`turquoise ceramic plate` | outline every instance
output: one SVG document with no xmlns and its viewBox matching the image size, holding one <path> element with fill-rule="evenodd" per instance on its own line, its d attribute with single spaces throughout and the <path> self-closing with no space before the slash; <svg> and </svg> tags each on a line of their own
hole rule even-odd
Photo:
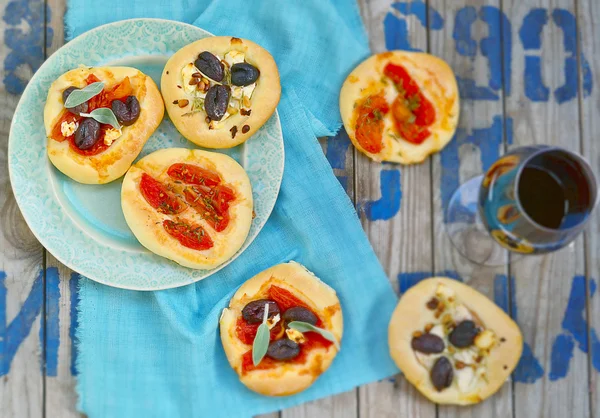
<svg viewBox="0 0 600 418">
<path fill-rule="evenodd" d="M 85 276 L 107 285 L 136 290 L 157 290 L 185 285 L 207 277 L 228 263 L 212 270 L 191 270 L 149 252 L 139 244 L 125 222 L 120 205 L 121 179 L 106 185 L 82 185 L 63 175 L 47 160 L 46 139 L 43 122 L 43 110 L 49 85 L 63 73 L 82 64 L 91 66 L 120 65 L 136 67 L 152 77 L 159 86 L 163 67 L 169 57 L 184 45 L 212 35 L 204 30 L 182 23 L 156 19 L 135 19 L 101 26 L 80 36 L 67 44 L 48 59 L 34 75 L 23 94 L 12 121 L 8 150 L 10 178 L 17 202 L 30 228 L 41 243 L 62 263 Z M 247 142 L 235 148 L 221 151 L 236 159 L 247 171 L 252 184 L 256 215 L 245 243 L 231 261 L 247 248 L 261 230 L 274 207 L 283 174 L 284 158 L 283 138 L 278 116 L 276 112 L 267 123 Z M 165 120 L 143 148 L 140 158 L 160 148 L 175 147 L 196 147 L 180 135 L 169 120 L 165 113 Z"/>
</svg>

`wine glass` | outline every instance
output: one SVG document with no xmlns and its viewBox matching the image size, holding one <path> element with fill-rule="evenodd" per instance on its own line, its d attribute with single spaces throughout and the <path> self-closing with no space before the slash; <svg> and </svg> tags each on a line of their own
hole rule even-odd
<svg viewBox="0 0 600 418">
<path fill-rule="evenodd" d="M 508 263 L 507 250 L 517 254 L 542 254 L 558 250 L 572 242 L 583 229 L 598 201 L 598 188 L 596 179 L 588 162 L 579 155 L 561 148 L 544 145 L 519 147 L 504 155 L 489 168 L 486 174 L 474 178 L 461 185 L 454 193 L 448 205 L 446 229 L 452 243 L 462 255 L 474 263 L 490 266 L 499 266 Z"/>
</svg>

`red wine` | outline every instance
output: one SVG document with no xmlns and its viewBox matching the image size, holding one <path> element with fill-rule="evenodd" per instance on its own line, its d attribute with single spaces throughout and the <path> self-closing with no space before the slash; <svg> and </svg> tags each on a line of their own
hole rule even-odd
<svg viewBox="0 0 600 418">
<path fill-rule="evenodd" d="M 556 229 L 560 228 L 563 219 L 568 212 L 568 200 L 563 187 L 559 180 L 544 168 L 533 166 L 525 166 L 520 176 L 518 187 L 518 195 L 522 208 L 533 221 L 547 228 Z"/>
</svg>

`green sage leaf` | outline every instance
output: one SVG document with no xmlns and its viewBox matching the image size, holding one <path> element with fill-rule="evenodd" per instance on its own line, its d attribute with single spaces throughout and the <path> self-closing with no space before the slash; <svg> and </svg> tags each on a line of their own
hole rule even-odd
<svg viewBox="0 0 600 418">
<path fill-rule="evenodd" d="M 270 338 L 270 331 L 267 324 L 268 312 L 269 309 L 268 304 L 265 304 L 265 308 L 264 313 L 263 320 L 262 324 L 258 328 L 257 333 L 253 342 L 252 354 L 252 358 L 254 366 L 258 366 L 266 354 L 268 349 Z"/>
<path fill-rule="evenodd" d="M 84 117 L 90 117 L 94 119 L 98 122 L 104 124 L 109 124 L 115 129 L 119 130 L 121 128 L 116 117 L 113 112 L 110 108 L 99 108 L 94 110 L 90 113 L 81 113 L 80 115 Z"/>
<path fill-rule="evenodd" d="M 72 108 L 86 102 L 93 97 L 99 94 L 103 90 L 105 86 L 103 82 L 94 82 L 81 89 L 75 90 L 69 94 L 64 104 L 64 108 Z"/>
<path fill-rule="evenodd" d="M 335 347 L 339 350 L 340 347 L 338 342 L 334 335 L 329 331 L 315 326 L 309 323 L 301 321 L 293 321 L 288 324 L 289 328 L 303 333 L 306 332 L 315 332 L 319 334 L 326 339 L 334 343 Z"/>
</svg>

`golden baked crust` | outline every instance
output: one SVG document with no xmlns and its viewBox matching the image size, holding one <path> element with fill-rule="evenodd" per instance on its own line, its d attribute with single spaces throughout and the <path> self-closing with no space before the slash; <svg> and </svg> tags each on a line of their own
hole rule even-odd
<svg viewBox="0 0 600 418">
<path fill-rule="evenodd" d="M 242 167 L 234 160 L 227 155 L 205 151 L 176 148 L 159 150 L 141 159 L 132 166 L 124 178 L 121 193 L 121 203 L 126 222 L 140 243 L 152 252 L 190 268 L 199 269 L 208 269 L 216 267 L 231 258 L 243 244 L 249 232 L 252 220 L 253 200 L 250 180 Z M 236 197 L 229 205 L 230 222 L 224 231 L 217 232 L 200 216 L 196 210 L 190 207 L 175 216 L 160 213 L 149 204 L 141 193 L 139 187 L 141 177 L 144 172 L 161 182 L 170 179 L 166 171 L 174 163 L 183 163 L 194 164 L 206 169 L 219 173 L 224 184 L 233 189 Z M 202 225 L 214 243 L 213 247 L 207 250 L 197 250 L 186 247 L 166 232 L 162 224 L 164 220 L 175 218 Z"/>
<path fill-rule="evenodd" d="M 480 402 L 495 393 L 504 383 L 518 363 L 522 349 L 522 336 L 517 324 L 496 305 L 482 294 L 459 282 L 448 278 L 434 277 L 420 282 L 408 290 L 401 298 L 392 316 L 389 327 L 389 343 L 391 356 L 409 382 L 413 384 L 421 393 L 435 403 L 466 405 Z M 454 291 L 457 299 L 469 309 L 483 326 L 495 334 L 496 342 L 487 355 L 486 371 L 487 383 L 482 380 L 469 392 L 463 393 L 457 388 L 456 375 L 451 386 L 438 392 L 431 383 L 430 372 L 419 362 L 411 345 L 414 330 L 422 330 L 426 323 L 435 323 L 434 311 L 427 308 L 426 304 L 435 295 L 439 283 Z"/>
<path fill-rule="evenodd" d="M 164 113 L 164 107 L 161 95 L 156 85 L 150 77 L 136 69 L 128 67 L 98 67 L 94 68 L 82 67 L 67 72 L 58 78 L 50 87 L 44 111 L 44 123 L 48 140 L 48 155 L 52 163 L 62 172 L 76 181 L 87 184 L 102 184 L 110 182 L 124 175 L 141 151 L 146 142 L 162 121 Z M 139 119 L 132 125 L 123 127 L 121 136 L 107 149 L 93 156 L 82 155 L 71 149 L 69 141 L 59 142 L 49 137 L 63 110 L 62 92 L 69 86 L 84 87 L 86 83 L 86 78 L 92 73 L 106 84 L 105 88 L 117 84 L 125 78 L 129 77 L 141 110 Z"/>
<path fill-rule="evenodd" d="M 280 98 L 281 90 L 279 75 L 275 61 L 269 52 L 255 43 L 244 39 L 223 36 L 205 38 L 192 43 L 177 51 L 169 60 L 164 68 L 161 80 L 161 90 L 169 116 L 180 133 L 190 141 L 200 146 L 210 148 L 228 148 L 233 147 L 247 140 L 268 120 L 275 110 Z M 251 114 L 244 116 L 239 112 L 216 124 L 217 128 L 211 130 L 205 120 L 207 116 L 203 109 L 191 115 L 183 116 L 191 111 L 194 96 L 185 92 L 183 87 L 182 68 L 186 65 L 194 62 L 201 52 L 208 51 L 218 56 L 222 59 L 226 53 L 233 50 L 245 53 L 245 60 L 259 69 L 260 75 L 256 83 L 256 87 L 252 95 Z M 181 99 L 189 100 L 189 104 L 182 108 L 178 104 Z M 231 129 L 237 126 L 237 131 L 233 139 Z M 245 132 L 241 129 L 246 125 L 250 128 Z"/>
<path fill-rule="evenodd" d="M 446 62 L 429 54 L 417 52 L 391 51 L 371 56 L 352 71 L 343 84 L 340 94 L 340 110 L 344 125 L 349 137 L 356 148 L 375 161 L 386 161 L 408 164 L 423 162 L 429 155 L 441 150 L 452 138 L 458 125 L 459 111 L 459 95 L 455 76 Z M 403 140 L 393 127 L 394 123 L 390 111 L 384 117 L 383 148 L 379 154 L 368 153 L 358 142 L 355 135 L 356 118 L 354 114 L 355 103 L 361 99 L 384 90 L 387 103 L 391 105 L 398 93 L 392 83 L 382 83 L 383 71 L 388 62 L 403 66 L 419 86 L 423 94 L 434 106 L 436 113 L 435 122 L 428 128 L 432 134 L 419 145 Z M 397 138 L 392 136 L 391 131 Z"/>
<path fill-rule="evenodd" d="M 236 336 L 236 322 L 247 302 L 262 298 L 271 284 L 281 287 L 293 293 L 296 297 L 304 302 L 325 321 L 323 327 L 332 332 L 338 341 L 341 341 L 343 330 L 343 321 L 340 303 L 335 291 L 300 264 L 291 262 L 274 266 L 258 274 L 244 283 L 233 296 L 228 308 L 224 309 L 220 319 L 221 338 L 228 361 L 240 378 L 241 382 L 253 391 L 269 396 L 281 396 L 295 394 L 309 387 L 330 365 L 339 350 L 334 345 L 324 348 L 312 348 L 305 363 L 301 364 L 282 364 L 276 368 L 264 370 L 254 370 L 242 373 L 242 355 L 253 347 L 244 343 Z"/>
</svg>

